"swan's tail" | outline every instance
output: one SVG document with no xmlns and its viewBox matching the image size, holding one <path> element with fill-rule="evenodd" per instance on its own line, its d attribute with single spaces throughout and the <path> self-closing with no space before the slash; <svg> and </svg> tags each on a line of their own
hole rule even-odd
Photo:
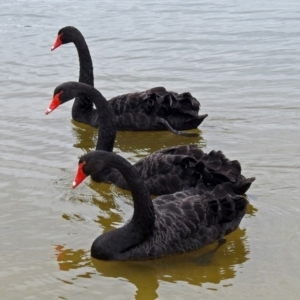
<svg viewBox="0 0 300 300">
<path fill-rule="evenodd" d="M 238 161 L 231 161 L 226 158 L 224 154 L 220 151 L 212 151 L 208 154 L 205 154 L 197 164 L 195 168 L 199 173 L 199 178 L 207 185 L 214 185 L 225 182 L 236 182 L 241 174 L 241 169 L 240 165 Z"/>
<path fill-rule="evenodd" d="M 208 191 L 213 193 L 214 197 L 218 198 L 223 198 L 229 195 L 233 197 L 239 195 L 245 195 L 245 194 L 250 187 L 252 183 L 255 179 L 253 176 L 252 178 L 246 179 L 244 178 L 235 183 L 229 182 L 225 182 L 218 184 L 215 186 L 208 186 L 204 183 L 202 182 L 198 183 L 197 187 L 197 191 L 200 195 Z"/>
<path fill-rule="evenodd" d="M 232 184 L 232 189 L 234 189 L 234 193 L 240 195 L 245 194 L 250 187 L 252 183 L 255 179 L 255 177 L 250 178 L 246 179 L 241 173 L 241 166 L 238 160 L 230 160 L 226 158 L 222 151 L 212 151 L 208 154 L 204 154 L 195 167 L 199 174 L 200 181 L 199 185 L 203 183 L 207 186 L 213 186 L 227 182 Z M 204 188 L 200 185 L 199 188 Z"/>
<path fill-rule="evenodd" d="M 168 121 L 171 127 L 177 130 L 185 130 L 194 129 L 198 127 L 208 115 L 206 114 L 202 115 L 198 115 L 200 107 L 200 102 L 189 93 L 185 93 L 179 94 L 172 92 L 167 92 L 164 94 L 159 94 L 155 96 L 156 100 L 158 104 L 156 107 L 157 111 L 156 112 L 158 116 L 163 118 Z"/>
<path fill-rule="evenodd" d="M 232 196 L 228 195 L 223 198 L 216 200 L 212 200 L 208 202 L 207 211 L 207 222 L 209 226 L 224 223 L 228 223 L 236 220 L 240 220 L 245 215 L 246 209 L 248 203 L 247 199 L 243 196 Z"/>
<path fill-rule="evenodd" d="M 183 133 L 182 130 L 196 129 L 203 121 L 207 116 L 207 114 L 199 116 L 200 103 L 189 93 L 185 93 L 179 94 L 167 91 L 164 87 L 158 87 L 139 93 L 131 93 L 115 97 L 108 101 L 113 109 L 117 118 L 121 123 L 117 127 L 121 130 L 128 130 L 127 128 L 133 127 L 133 130 L 168 130 L 175 134 L 186 136 L 195 136 L 195 133 Z M 135 123 L 131 125 L 128 119 L 129 114 L 139 114 L 143 116 L 141 124 L 137 124 L 138 119 L 134 118 Z M 145 118 L 151 120 L 151 124 L 145 124 Z M 126 115 L 126 122 L 121 117 L 122 115 Z"/>
<path fill-rule="evenodd" d="M 235 183 L 233 185 L 233 189 L 236 194 L 242 195 L 246 193 L 250 187 L 253 182 L 254 182 L 256 178 L 254 177 L 250 177 L 252 178 L 242 178 Z"/>
</svg>

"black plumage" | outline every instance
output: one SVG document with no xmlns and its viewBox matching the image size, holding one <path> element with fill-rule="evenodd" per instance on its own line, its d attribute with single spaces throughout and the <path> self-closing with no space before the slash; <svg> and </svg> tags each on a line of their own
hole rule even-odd
<svg viewBox="0 0 300 300">
<path fill-rule="evenodd" d="M 156 87 L 145 91 L 126 94 L 112 98 L 108 102 L 116 116 L 116 126 L 118 130 L 140 131 L 159 130 L 168 130 L 176 134 L 194 135 L 180 132 L 181 130 L 196 129 L 207 116 L 207 114 L 198 116 L 200 104 L 189 92 L 180 94 L 168 91 L 163 87 Z M 59 30 L 57 39 L 52 49 L 53 50 L 62 44 L 73 42 L 77 48 L 80 66 L 79 77 L 79 82 L 85 83 L 94 86 L 94 80 L 92 59 L 86 42 L 80 31 L 76 27 L 68 26 Z M 93 107 L 93 103 L 85 96 L 80 96 L 76 97 L 72 110 L 72 117 L 76 121 L 90 125 L 98 128 L 100 123 L 97 112 Z"/>
<path fill-rule="evenodd" d="M 212 151 L 206 155 L 197 145 L 183 145 L 181 146 L 175 146 L 157 151 L 138 161 L 134 166 L 145 183 L 150 193 L 154 195 L 168 194 L 198 186 L 204 185 L 213 187 L 217 184 L 225 182 L 231 182 L 242 191 L 246 191 L 252 182 L 252 178 L 246 180 L 241 173 L 241 166 L 237 160 L 229 161 L 221 151 Z M 96 150 L 113 151 L 116 134 L 115 116 L 107 102 L 100 92 L 93 87 L 84 83 L 74 82 L 66 82 L 56 87 L 52 103 L 46 113 L 51 112 L 55 107 L 72 99 L 78 96 L 84 96 L 89 98 L 95 105 L 99 115 L 100 127 Z M 92 174 L 92 180 L 99 182 L 111 182 L 124 189 L 129 189 L 127 182 L 117 169 L 107 167 L 99 172 Z"/>
<path fill-rule="evenodd" d="M 86 177 L 98 172 L 107 167 L 118 169 L 127 182 L 134 201 L 134 211 L 132 219 L 122 227 L 102 234 L 94 241 L 91 250 L 91 255 L 95 258 L 105 260 L 140 260 L 157 258 L 169 255 L 178 254 L 195 250 L 210 244 L 219 240 L 236 229 L 240 223 L 246 211 L 247 201 L 245 197 L 235 193 L 234 184 L 229 182 L 217 185 L 211 190 L 198 190 L 194 188 L 168 195 L 159 196 L 152 202 L 147 187 L 139 174 L 133 166 L 123 158 L 113 153 L 102 151 L 93 151 L 82 156 L 79 163 Z M 79 184 L 81 179 L 75 178 L 75 185 Z"/>
</svg>

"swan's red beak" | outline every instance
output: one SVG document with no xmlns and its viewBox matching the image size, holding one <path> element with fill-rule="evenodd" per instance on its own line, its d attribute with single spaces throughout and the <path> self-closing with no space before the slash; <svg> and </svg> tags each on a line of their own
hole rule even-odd
<svg viewBox="0 0 300 300">
<path fill-rule="evenodd" d="M 84 166 L 86 162 L 84 161 L 78 165 L 78 168 L 77 173 L 75 177 L 75 181 L 74 179 L 72 187 L 74 188 L 78 186 L 87 176 L 84 172 L 83 170 L 83 166 Z"/>
<path fill-rule="evenodd" d="M 45 112 L 46 116 L 47 115 L 50 113 L 61 104 L 59 97 L 61 93 L 62 92 L 58 93 L 54 96 L 50 105 L 46 111 Z"/>
<path fill-rule="evenodd" d="M 62 45 L 62 43 L 61 38 L 62 34 L 59 34 L 57 37 L 55 42 L 51 48 L 51 51 L 55 50 L 57 48 L 61 45 Z"/>
</svg>

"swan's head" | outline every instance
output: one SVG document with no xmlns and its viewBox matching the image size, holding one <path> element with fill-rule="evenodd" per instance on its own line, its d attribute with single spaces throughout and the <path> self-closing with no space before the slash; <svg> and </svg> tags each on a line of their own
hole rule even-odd
<svg viewBox="0 0 300 300">
<path fill-rule="evenodd" d="M 82 156 L 81 157 L 78 163 L 78 168 L 72 187 L 74 188 L 78 186 L 85 178 L 101 171 L 106 167 L 110 160 L 111 155 L 112 156 L 116 156 L 115 154 L 101 150 L 95 150 L 97 151 L 92 151 Z"/>
<path fill-rule="evenodd" d="M 63 44 L 68 44 L 66 43 L 74 42 L 77 36 L 82 34 L 80 32 L 77 28 L 70 26 L 66 26 L 68 27 L 64 27 L 59 30 L 57 37 L 52 47 L 51 46 L 51 51 L 55 50 L 57 48 Z"/>
<path fill-rule="evenodd" d="M 83 84 L 76 82 L 66 82 L 56 87 L 54 91 L 52 100 L 48 108 L 45 112 L 46 116 L 50 113 L 60 105 L 76 97 L 79 93 L 79 86 L 85 85 Z"/>
<path fill-rule="evenodd" d="M 62 91 L 54 95 L 52 100 L 49 106 L 45 112 L 46 116 L 47 115 L 50 113 L 61 104 L 60 97 L 63 92 Z"/>
</svg>

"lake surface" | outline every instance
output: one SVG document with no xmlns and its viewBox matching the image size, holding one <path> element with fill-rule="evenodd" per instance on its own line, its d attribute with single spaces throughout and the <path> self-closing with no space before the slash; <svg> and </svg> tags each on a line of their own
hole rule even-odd
<svg viewBox="0 0 300 300">
<path fill-rule="evenodd" d="M 20 0 L 0 3 L 0 68 L 1 86 L 0 99 L 1 203 L 0 226 L 0 281 L 1 299 L 163 299 L 298 299 L 300 291 L 300 201 L 299 196 L 300 162 L 300 25 L 300 4 L 298 0 L 245 2 L 241 1 L 77 1 L 26 1 Z M 237 159 L 241 162 L 244 176 L 257 178 L 248 193 L 250 203 L 248 211 L 238 230 L 227 237 L 227 242 L 213 255 L 209 255 L 216 245 L 188 254 L 147 262 L 102 262 L 91 259 L 89 251 L 93 240 L 103 232 L 120 226 L 130 218 L 133 210 L 130 194 L 112 185 L 94 183 L 89 180 L 73 191 L 71 185 L 77 169 L 78 157 L 95 147 L 97 130 L 72 121 L 70 112 L 72 101 L 46 117 L 44 113 L 52 98 L 54 88 L 63 81 L 78 80 L 78 56 L 73 44 L 64 45 L 51 53 L 50 49 L 59 29 L 72 24 L 80 29 L 87 40 L 93 59 L 95 75 L 95 86 L 108 98 L 124 93 L 144 90 L 159 85 L 178 92 L 190 91 L 201 103 L 201 113 L 210 115 L 199 128 L 199 137 L 190 139 L 173 135 L 168 132 L 118 132 L 115 151 L 133 162 L 158 149 L 178 144 L 197 143 L 204 151 L 221 150 L 231 159 Z"/>
</svg>

